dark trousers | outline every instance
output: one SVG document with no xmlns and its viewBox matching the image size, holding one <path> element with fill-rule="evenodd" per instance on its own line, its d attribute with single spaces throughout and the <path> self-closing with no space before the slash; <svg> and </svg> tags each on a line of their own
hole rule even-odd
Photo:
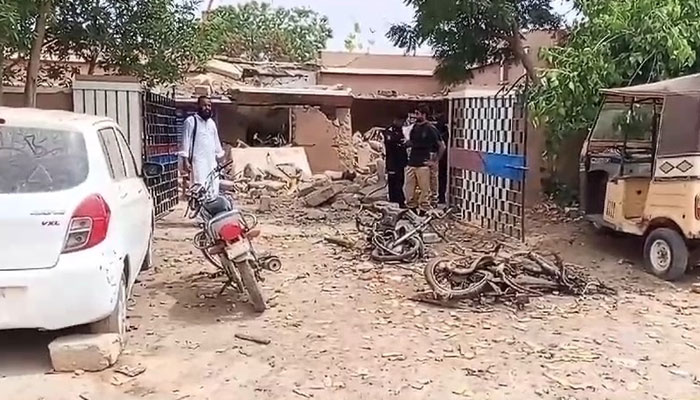
<svg viewBox="0 0 700 400">
<path fill-rule="evenodd" d="M 446 204 L 446 192 L 448 184 L 448 171 L 447 164 L 446 160 L 440 162 L 439 166 L 438 177 L 439 188 L 438 189 L 438 204 Z"/>
<path fill-rule="evenodd" d="M 394 170 L 396 171 L 388 170 L 387 173 L 387 180 L 389 201 L 397 204 L 402 207 L 406 206 L 405 205 L 404 184 L 404 170 Z"/>
</svg>

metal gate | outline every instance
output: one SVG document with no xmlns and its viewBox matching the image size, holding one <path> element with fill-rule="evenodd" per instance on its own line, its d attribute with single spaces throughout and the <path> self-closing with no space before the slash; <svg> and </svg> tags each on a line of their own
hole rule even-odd
<svg viewBox="0 0 700 400">
<path fill-rule="evenodd" d="M 154 201 L 154 206 L 157 220 L 174 209 L 178 202 L 178 156 L 180 129 L 177 116 L 174 98 L 161 95 L 146 91 L 143 95 L 142 101 L 143 113 L 143 157 L 144 161 L 161 164 L 163 168 L 163 174 L 157 177 L 147 179 L 146 182 Z"/>
<path fill-rule="evenodd" d="M 527 128 L 524 95 L 495 93 L 487 97 L 482 92 L 471 95 L 467 92 L 453 96 L 450 100 L 450 115 L 451 131 L 449 155 L 450 204 L 464 220 L 489 230 L 505 234 L 518 239 L 524 239 L 524 206 L 526 159 L 526 144 Z"/>
</svg>

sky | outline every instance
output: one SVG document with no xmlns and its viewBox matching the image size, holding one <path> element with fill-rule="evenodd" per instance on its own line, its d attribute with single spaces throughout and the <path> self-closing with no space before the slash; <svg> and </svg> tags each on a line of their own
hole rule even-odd
<svg viewBox="0 0 700 400">
<path fill-rule="evenodd" d="M 390 53 L 401 54 L 402 50 L 393 46 L 384 35 L 393 23 L 410 22 L 413 16 L 413 10 L 405 5 L 403 0 L 264 0 L 277 6 L 285 7 L 306 6 L 328 17 L 333 33 L 333 38 L 327 43 L 327 49 L 344 51 L 344 40 L 353 29 L 355 23 L 359 23 L 362 31 L 361 38 L 366 50 L 368 41 L 373 40 L 375 44 L 369 49 L 373 53 Z M 554 0 L 553 2 L 558 12 L 566 14 L 570 9 L 565 0 Z M 213 6 L 230 5 L 247 2 L 249 0 L 214 0 Z M 418 53 L 429 54 L 429 49 L 421 49 Z"/>
</svg>

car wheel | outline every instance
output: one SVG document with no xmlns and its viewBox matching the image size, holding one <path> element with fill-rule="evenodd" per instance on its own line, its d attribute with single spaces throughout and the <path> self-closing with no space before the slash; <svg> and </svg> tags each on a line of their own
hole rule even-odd
<svg viewBox="0 0 700 400">
<path fill-rule="evenodd" d="M 149 240 L 148 247 L 141 266 L 141 271 L 145 271 L 150 269 L 153 265 L 153 255 L 152 251 L 153 245 L 153 234 L 152 232 L 149 238 Z"/>
<path fill-rule="evenodd" d="M 112 313 L 104 319 L 91 324 L 90 329 L 93 333 L 117 333 L 124 342 L 126 335 L 127 295 L 127 284 L 125 274 L 123 274 L 120 282 L 116 306 Z"/>
<path fill-rule="evenodd" d="M 682 235 L 672 229 L 664 228 L 658 228 L 651 232 L 648 236 L 645 242 L 644 251 L 645 262 L 647 270 L 658 277 L 670 281 L 676 280 L 684 275 L 688 266 L 689 256 L 689 252 L 685 241 Z"/>
<path fill-rule="evenodd" d="M 152 217 L 151 222 L 151 230 L 149 235 L 148 244 L 147 250 L 143 261 L 141 266 L 140 271 L 144 271 L 148 270 L 152 267 L 153 263 L 153 253 L 152 253 L 155 228 L 154 217 Z"/>
</svg>

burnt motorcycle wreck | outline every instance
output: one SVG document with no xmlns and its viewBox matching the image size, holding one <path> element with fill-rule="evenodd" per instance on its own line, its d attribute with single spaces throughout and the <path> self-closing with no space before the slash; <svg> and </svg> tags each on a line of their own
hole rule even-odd
<svg viewBox="0 0 700 400">
<path fill-rule="evenodd" d="M 355 218 L 357 230 L 366 236 L 366 241 L 371 247 L 371 258 L 378 262 L 403 262 L 408 263 L 417 261 L 425 255 L 425 245 L 438 242 L 443 238 L 432 222 L 445 218 L 450 211 L 433 211 L 424 217 L 419 216 L 409 210 L 401 209 L 396 204 L 385 202 L 377 202 L 371 205 L 363 205 Z"/>
<path fill-rule="evenodd" d="M 515 252 L 511 254 L 500 254 L 501 246 L 497 246 L 490 254 L 473 253 L 454 258 L 445 257 L 435 259 L 424 268 L 424 277 L 436 297 L 443 300 L 456 299 L 485 299 L 511 301 L 518 305 L 526 304 L 528 298 L 553 293 L 576 296 L 597 294 L 614 295 L 616 291 L 597 280 L 590 278 L 571 266 L 565 264 L 557 254 L 553 253 L 546 256 L 535 252 L 527 251 Z"/>
</svg>

